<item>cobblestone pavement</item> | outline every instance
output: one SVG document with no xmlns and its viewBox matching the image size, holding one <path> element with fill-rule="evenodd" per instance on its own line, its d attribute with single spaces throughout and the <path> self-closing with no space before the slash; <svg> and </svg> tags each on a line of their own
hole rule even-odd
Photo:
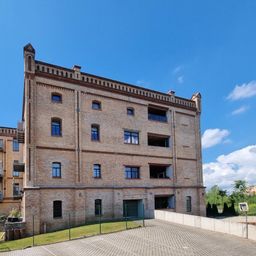
<svg viewBox="0 0 256 256">
<path fill-rule="evenodd" d="M 76 256 L 80 255 L 97 256 L 105 255 L 120 256 L 152 256 L 168 255 L 181 256 L 214 256 L 256 256 L 256 242 L 228 235 L 203 230 L 156 220 L 148 220 L 146 223 L 146 228 L 139 228 L 116 233 L 109 234 L 82 239 L 59 243 L 45 246 L 41 246 L 12 252 L 0 253 L 0 256 L 64 256 L 69 255 Z"/>
</svg>

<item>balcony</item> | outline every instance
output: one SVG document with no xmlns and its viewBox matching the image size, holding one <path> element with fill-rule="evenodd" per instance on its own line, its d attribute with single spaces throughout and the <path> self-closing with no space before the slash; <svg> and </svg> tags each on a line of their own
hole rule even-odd
<svg viewBox="0 0 256 256">
<path fill-rule="evenodd" d="M 3 151 L 4 149 L 4 144 L 3 139 L 0 139 L 0 151 Z"/>
<path fill-rule="evenodd" d="M 150 175 L 150 179 L 168 179 L 172 178 L 172 169 L 170 165 L 155 164 L 151 164 L 149 165 Z"/>
<path fill-rule="evenodd" d="M 13 165 L 13 169 L 18 172 L 24 172 L 25 170 L 25 164 L 20 162 L 16 160 L 14 160 Z"/>
<path fill-rule="evenodd" d="M 164 147 L 168 148 L 169 146 L 169 136 L 156 134 L 152 134 L 148 133 L 148 144 L 149 146 L 160 147 Z"/>
<path fill-rule="evenodd" d="M 3 170 L 2 166 L 1 165 L 1 161 L 0 163 L 0 179 L 3 178 L 4 173 Z"/>
<path fill-rule="evenodd" d="M 148 120 L 151 120 L 161 122 L 167 122 L 167 112 L 166 110 L 154 107 L 149 107 L 148 110 Z"/>
</svg>

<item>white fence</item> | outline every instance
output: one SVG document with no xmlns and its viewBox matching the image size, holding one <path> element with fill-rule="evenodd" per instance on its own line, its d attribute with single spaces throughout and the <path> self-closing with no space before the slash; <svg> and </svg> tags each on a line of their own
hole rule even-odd
<svg viewBox="0 0 256 256">
<path fill-rule="evenodd" d="M 176 223 L 208 230 L 218 232 L 229 234 L 241 237 L 246 238 L 246 224 L 238 223 L 235 222 L 216 219 L 204 217 L 185 214 L 176 213 L 163 210 L 155 210 L 154 213 L 155 219 Z M 248 238 L 256 241 L 256 226 L 252 225 L 248 225 Z"/>
</svg>

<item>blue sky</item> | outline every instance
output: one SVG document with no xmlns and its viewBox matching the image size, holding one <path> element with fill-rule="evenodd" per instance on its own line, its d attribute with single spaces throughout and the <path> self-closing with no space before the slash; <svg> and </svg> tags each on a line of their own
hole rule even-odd
<svg viewBox="0 0 256 256">
<path fill-rule="evenodd" d="M 197 1 L 181 0 L 140 0 L 120 1 L 116 0 L 100 1 L 82 1 L 54 0 L 28 1 L 0 0 L 0 25 L 1 29 L 0 52 L 1 99 L 0 104 L 0 125 L 5 126 L 15 126 L 21 115 L 23 80 L 23 46 L 29 42 L 35 47 L 37 59 L 63 66 L 71 67 L 75 64 L 81 65 L 83 71 L 166 92 L 171 89 L 179 96 L 190 98 L 194 92 L 201 92 L 203 99 L 203 110 L 201 124 L 203 139 L 203 157 L 206 185 L 220 184 L 224 188 L 229 188 L 234 179 L 244 178 L 251 184 L 256 182 L 256 134 L 255 112 L 256 108 L 256 70 L 255 66 L 256 54 L 256 1 L 220 0 Z"/>
</svg>

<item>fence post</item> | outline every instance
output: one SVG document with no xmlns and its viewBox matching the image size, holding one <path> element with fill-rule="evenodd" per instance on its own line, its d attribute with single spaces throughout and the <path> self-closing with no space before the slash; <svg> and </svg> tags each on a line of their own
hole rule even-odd
<svg viewBox="0 0 256 256">
<path fill-rule="evenodd" d="M 102 209 L 100 204 L 99 206 L 99 233 L 100 235 L 102 231 L 101 228 L 101 219 Z"/>
<path fill-rule="evenodd" d="M 145 222 L 144 209 L 144 203 L 142 203 L 142 213 L 143 223 L 143 227 L 145 227 Z"/>
<path fill-rule="evenodd" d="M 246 217 L 246 239 L 248 239 L 248 222 L 247 211 L 245 211 Z"/>
<path fill-rule="evenodd" d="M 70 212 L 69 214 L 69 218 L 68 222 L 69 228 L 69 240 L 71 240 L 71 230 L 70 217 Z"/>
<path fill-rule="evenodd" d="M 101 234 L 101 213 L 100 211 L 99 218 L 99 234 Z"/>
<path fill-rule="evenodd" d="M 32 246 L 36 245 L 35 244 L 34 237 L 34 214 L 32 217 L 32 223 L 33 227 L 32 230 L 33 234 L 32 241 Z"/>
<path fill-rule="evenodd" d="M 125 219 L 126 227 L 126 231 L 128 229 L 127 216 L 127 205 L 125 202 Z"/>
</svg>

